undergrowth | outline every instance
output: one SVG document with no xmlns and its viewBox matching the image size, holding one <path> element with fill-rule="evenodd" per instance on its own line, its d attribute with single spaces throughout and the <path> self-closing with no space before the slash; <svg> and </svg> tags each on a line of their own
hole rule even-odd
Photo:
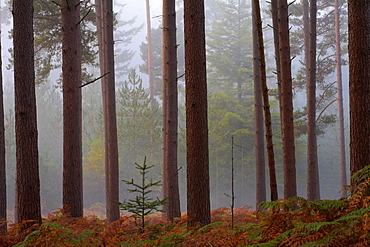
<svg viewBox="0 0 370 247">
<path fill-rule="evenodd" d="M 148 229 L 143 234 L 136 226 L 134 218 L 130 215 L 122 216 L 120 220 L 109 224 L 95 216 L 87 216 L 83 218 L 71 218 L 60 212 L 55 212 L 44 219 L 41 226 L 35 225 L 22 233 L 20 225 L 10 225 L 7 233 L 0 233 L 0 246 L 15 246 L 19 247 L 28 246 L 162 246 L 252 246 L 256 247 L 277 246 L 370 246 L 370 204 L 370 179 L 366 179 L 350 197 L 337 200 L 322 200 L 311 202 L 300 197 L 263 203 L 263 210 L 257 213 L 247 208 L 239 208 L 235 210 L 235 227 L 231 229 L 231 213 L 229 208 L 220 208 L 212 211 L 212 224 L 203 227 L 193 228 L 187 227 L 188 220 L 184 214 L 178 222 L 174 224 L 164 221 L 161 213 L 148 218 Z"/>
</svg>

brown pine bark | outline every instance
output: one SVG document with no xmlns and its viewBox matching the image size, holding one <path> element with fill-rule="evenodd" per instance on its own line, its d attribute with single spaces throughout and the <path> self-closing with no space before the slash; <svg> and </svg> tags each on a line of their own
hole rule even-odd
<svg viewBox="0 0 370 247">
<path fill-rule="evenodd" d="M 81 78 L 81 38 L 79 20 L 80 22 L 80 6 L 78 0 L 66 0 L 61 2 L 62 16 L 62 52 L 63 96 L 63 171 L 63 207 L 73 217 L 83 217 L 83 198 L 82 175 L 82 113 Z"/>
<path fill-rule="evenodd" d="M 293 113 L 292 90 L 292 85 L 291 66 L 289 34 L 288 13 L 288 5 L 286 0 L 278 0 L 278 16 L 279 20 L 278 27 L 279 31 L 280 63 L 281 89 L 280 95 L 281 99 L 281 110 L 282 132 L 283 155 L 284 165 L 284 198 L 289 198 L 297 195 L 296 180 L 295 154 L 294 133 Z"/>
<path fill-rule="evenodd" d="M 258 210 L 260 202 L 266 201 L 265 169 L 264 138 L 264 130 L 263 105 L 262 100 L 261 77 L 258 46 L 258 38 L 256 20 L 256 11 L 255 4 L 254 0 L 252 4 L 253 41 L 253 60 L 254 82 L 254 112 L 255 134 L 255 149 L 256 171 L 256 207 Z"/>
<path fill-rule="evenodd" d="M 166 93 L 163 98 L 164 110 L 164 128 L 165 132 L 164 137 L 164 148 L 165 150 L 163 160 L 163 167 L 167 168 L 163 172 L 166 178 L 166 194 L 168 204 L 167 205 L 167 220 L 174 221 L 174 217 L 181 217 L 178 181 L 177 159 L 178 127 L 178 103 L 177 80 L 177 53 L 176 30 L 176 19 L 175 0 L 164 0 L 163 3 L 162 32 L 162 68 L 163 86 Z"/>
<path fill-rule="evenodd" d="M 184 0 L 184 27 L 185 49 L 185 74 L 186 80 L 185 84 L 186 90 L 186 131 L 187 153 L 187 213 L 190 218 L 189 225 L 205 225 L 210 223 L 210 199 L 209 176 L 209 161 L 208 138 L 207 103 L 206 61 L 205 44 L 205 29 L 204 0 Z"/>
<path fill-rule="evenodd" d="M 267 84 L 266 73 L 266 67 L 264 50 L 264 46 L 262 26 L 261 12 L 259 2 L 258 0 L 254 0 L 253 3 L 254 10 L 256 17 L 255 23 L 257 35 L 258 51 L 259 62 L 262 94 L 263 101 L 263 105 L 265 120 L 266 140 L 267 146 L 268 160 L 268 164 L 270 175 L 270 186 L 271 200 L 274 201 L 278 199 L 278 195 L 276 178 L 275 165 L 274 149 L 271 119 L 271 116 Z"/>
<path fill-rule="evenodd" d="M 307 72 L 307 82 L 306 86 L 307 90 L 307 94 L 308 130 L 307 135 L 308 139 L 307 148 L 307 199 L 311 201 L 320 199 L 319 172 L 318 166 L 317 147 L 316 124 L 316 21 L 317 11 L 316 0 L 311 0 L 310 2 L 309 13 L 310 11 L 309 18 L 310 21 L 309 26 L 309 49 L 307 54 L 306 52 L 307 59 L 309 63 L 305 65 L 308 66 Z"/>
<path fill-rule="evenodd" d="M 348 31 L 349 39 L 349 81 L 350 115 L 350 161 L 351 175 L 370 164 L 370 90 L 370 72 L 369 68 L 370 60 L 370 21 L 370 2 L 366 0 L 348 0 L 348 23 L 349 27 Z M 358 185 L 353 179 L 350 184 L 355 188 Z"/>
<path fill-rule="evenodd" d="M 338 117 L 339 146 L 340 144 L 340 168 L 341 180 L 340 184 L 342 189 L 341 192 L 341 197 L 347 197 L 347 192 L 344 188 L 346 187 L 347 183 L 346 161 L 345 146 L 344 123 L 343 97 L 342 76 L 341 48 L 340 35 L 340 22 L 339 15 L 340 17 L 339 8 L 339 0 L 335 0 L 334 4 L 335 8 L 335 22 L 336 44 L 336 68 L 337 90 Z"/>
<path fill-rule="evenodd" d="M 17 224 L 27 220 L 26 227 L 28 227 L 35 223 L 41 224 L 40 189 L 39 171 L 38 150 L 38 136 L 36 107 L 35 84 L 34 58 L 33 15 L 33 0 L 13 0 L 13 28 L 14 60 L 14 77 L 15 99 L 15 120 L 16 142 L 16 206 L 15 220 Z"/>
<path fill-rule="evenodd" d="M 153 107 L 154 97 L 154 81 L 152 63 L 152 47 L 151 30 L 150 7 L 149 0 L 146 0 L 146 22 L 147 32 L 148 52 L 148 73 L 149 91 L 150 101 L 150 105 L 151 109 Z"/>
<path fill-rule="evenodd" d="M 3 93 L 3 88 L 2 65 L 2 60 L 1 51 L 2 47 L 1 40 L 0 38 L 0 232 L 2 230 L 6 230 L 7 228 L 7 224 L 2 224 L 1 220 L 2 221 L 6 221 L 7 220 L 6 209 L 7 211 L 6 180 L 6 171 L 5 148 L 5 135 L 4 116 Z M 1 25 L 0 27 L 0 36 L 1 38 Z"/>
<path fill-rule="evenodd" d="M 118 221 L 120 217 L 119 204 L 115 203 L 119 200 L 119 176 L 118 153 L 117 133 L 116 114 L 115 80 L 114 57 L 113 17 L 113 5 L 112 0 L 103 0 L 104 7 L 103 8 L 104 11 L 103 22 L 105 26 L 103 30 L 104 30 L 104 64 L 106 77 L 102 84 L 104 96 L 103 99 L 103 110 L 105 122 L 105 141 L 106 181 L 106 210 L 108 222 Z"/>
</svg>

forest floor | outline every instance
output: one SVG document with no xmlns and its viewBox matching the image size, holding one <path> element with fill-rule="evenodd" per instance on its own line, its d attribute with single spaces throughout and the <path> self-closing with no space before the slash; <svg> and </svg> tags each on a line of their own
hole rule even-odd
<svg viewBox="0 0 370 247">
<path fill-rule="evenodd" d="M 212 223 L 202 227 L 187 227 L 188 220 L 185 213 L 176 223 L 170 223 L 163 220 L 163 215 L 157 214 L 146 218 L 146 225 L 143 233 L 132 215 L 125 215 L 119 220 L 110 224 L 97 217 L 98 213 L 94 212 L 82 218 L 71 218 L 65 215 L 60 211 L 50 214 L 40 226 L 35 225 L 28 229 L 23 231 L 20 225 L 10 225 L 7 232 L 0 233 L 0 247 L 15 246 L 21 247 L 28 246 L 35 246 L 39 247 L 48 246 L 56 247 L 61 246 L 217 246 L 221 247 L 234 246 L 328 246 L 370 246 L 370 178 L 349 197 L 338 200 L 323 200 L 310 202 L 300 197 L 263 203 L 264 210 L 259 212 L 246 208 L 238 208 L 234 210 L 234 225 L 231 224 L 231 210 L 227 208 L 220 208 L 212 211 Z"/>
</svg>

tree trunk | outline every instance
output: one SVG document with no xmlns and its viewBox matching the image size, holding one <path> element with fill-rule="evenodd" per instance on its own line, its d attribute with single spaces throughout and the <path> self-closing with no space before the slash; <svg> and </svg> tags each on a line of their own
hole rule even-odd
<svg viewBox="0 0 370 247">
<path fill-rule="evenodd" d="M 339 0 L 335 0 L 334 4 L 335 8 L 335 22 L 336 44 L 336 61 L 337 63 L 336 68 L 337 90 L 338 115 L 338 129 L 339 133 L 340 155 L 340 159 L 341 189 L 342 187 L 341 193 L 341 197 L 347 197 L 347 192 L 345 189 L 347 183 L 346 160 L 345 147 L 344 122 L 343 98 L 342 91 L 343 91 L 342 86 L 341 53 L 340 33 L 339 4 Z"/>
<path fill-rule="evenodd" d="M 0 231 L 2 230 L 6 230 L 7 228 L 7 224 L 2 224 L 3 222 L 2 221 L 6 222 L 7 218 L 6 212 L 7 208 L 6 184 L 6 171 L 5 148 L 5 134 L 4 117 L 3 88 L 2 65 L 2 55 L 1 48 L 2 50 L 1 38 L 0 40 Z M 0 38 L 1 36 L 1 23 L 0 25 Z"/>
<path fill-rule="evenodd" d="M 177 53 L 176 30 L 176 19 L 175 0 L 164 0 L 163 4 L 162 31 L 163 29 L 162 44 L 162 71 L 164 90 L 166 94 L 163 101 L 165 112 L 163 120 L 165 127 L 164 143 L 165 155 L 163 159 L 165 169 L 164 171 L 166 179 L 166 187 L 168 207 L 167 210 L 167 220 L 174 221 L 174 217 L 181 217 L 178 181 L 177 159 L 178 127 L 178 103 L 177 80 Z"/>
<path fill-rule="evenodd" d="M 147 32 L 148 52 L 148 77 L 149 87 L 150 105 L 151 109 L 153 107 L 154 97 L 154 80 L 153 76 L 152 57 L 152 49 L 151 32 L 151 28 L 150 9 L 149 0 L 146 0 L 146 16 Z"/>
<path fill-rule="evenodd" d="M 266 201 L 265 167 L 264 140 L 264 127 L 263 109 L 262 96 L 261 81 L 261 77 L 258 46 L 258 38 L 256 20 L 256 13 L 255 2 L 253 1 L 252 9 L 253 37 L 253 59 L 254 81 L 254 112 L 255 134 L 255 148 L 256 170 L 256 208 L 259 209 L 259 204 L 264 201 Z"/>
<path fill-rule="evenodd" d="M 16 203 L 15 222 L 20 223 L 24 221 L 28 221 L 25 227 L 28 227 L 35 223 L 41 224 L 40 189 L 39 171 L 38 150 L 38 136 L 36 107 L 34 57 L 33 18 L 33 0 L 13 0 L 13 28 L 14 60 L 14 77 L 15 99 L 15 120 L 16 142 Z"/>
<path fill-rule="evenodd" d="M 273 137 L 271 120 L 271 116 L 267 84 L 266 73 L 266 67 L 264 50 L 264 46 L 262 26 L 261 12 L 259 4 L 259 1 L 254 0 L 256 16 L 256 21 L 258 40 L 259 61 L 262 93 L 263 99 L 263 104 L 265 119 L 266 138 L 268 157 L 268 163 L 270 174 L 270 180 L 271 200 L 274 201 L 278 199 L 277 184 L 276 179 L 275 164 Z"/>
<path fill-rule="evenodd" d="M 66 0 L 62 2 L 62 45 L 63 53 L 62 57 L 63 61 L 62 67 L 63 73 L 63 135 L 64 139 L 63 144 L 63 207 L 73 217 L 83 217 L 83 198 L 82 175 L 82 114 L 81 79 L 81 38 L 79 20 L 80 22 L 80 10 L 79 1 L 75 0 Z"/>
<path fill-rule="evenodd" d="M 104 114 L 104 107 L 106 100 L 106 89 L 105 85 L 107 84 L 107 77 L 105 76 L 106 70 L 106 57 L 105 59 L 106 53 L 105 49 L 106 47 L 104 42 L 105 30 L 106 27 L 103 20 L 104 16 L 104 4 L 103 0 L 95 0 L 96 21 L 97 25 L 98 48 L 99 60 L 99 67 L 101 76 L 104 76 L 99 80 L 101 80 L 102 100 L 103 109 L 104 129 L 104 140 L 108 140 L 107 128 L 105 128 L 107 122 L 108 122 L 107 118 L 107 114 Z M 108 216 L 108 209 L 107 198 L 109 189 L 107 187 L 109 183 L 109 178 L 108 176 L 109 172 L 108 168 L 109 160 L 108 156 L 104 153 L 105 171 L 106 198 L 106 213 Z M 104 142 L 105 152 L 109 149 L 108 146 L 108 142 Z"/>
<path fill-rule="evenodd" d="M 280 58 L 281 92 L 281 108 L 282 130 L 283 158 L 284 162 L 284 198 L 289 198 L 297 195 L 296 180 L 295 154 L 294 133 L 293 113 L 292 90 L 291 64 L 289 35 L 288 12 L 288 5 L 286 0 L 278 0 L 279 34 L 279 40 L 280 50 L 279 54 Z"/>
<path fill-rule="evenodd" d="M 104 29 L 104 57 L 105 74 L 107 73 L 106 78 L 103 82 L 102 86 L 104 89 L 103 109 L 105 122 L 105 138 L 106 148 L 105 152 L 106 170 L 106 209 L 108 222 L 118 221 L 120 217 L 119 204 L 115 203 L 119 200 L 119 176 L 118 153 L 117 135 L 116 112 L 115 81 L 114 54 L 113 20 L 113 4 L 112 0 L 103 0 L 104 7 L 103 8 L 104 11 L 103 22 L 105 26 Z"/>
<path fill-rule="evenodd" d="M 349 87 L 350 109 L 350 160 L 351 176 L 359 170 L 370 164 L 370 90 L 370 72 L 369 68 L 370 60 L 370 21 L 370 2 L 366 0 L 348 0 L 348 23 L 349 27 L 348 31 L 349 39 Z M 354 190 L 358 184 L 352 179 L 351 183 Z"/>
<path fill-rule="evenodd" d="M 307 138 L 308 136 L 307 151 L 307 199 L 311 201 L 320 199 L 319 173 L 318 166 L 317 148 L 316 125 L 316 21 L 317 11 L 316 0 L 310 0 L 310 8 L 309 43 L 309 53 L 305 53 L 309 56 L 308 61 L 309 63 L 305 65 L 308 66 L 307 82 L 306 86 L 307 90 L 307 97 L 308 127 Z"/>
<path fill-rule="evenodd" d="M 186 93 L 186 131 L 187 153 L 187 213 L 190 218 L 189 225 L 205 225 L 210 223 L 210 199 L 209 176 L 209 161 L 208 138 L 207 103 L 206 59 L 205 44 L 205 29 L 204 0 L 184 0 L 184 23 L 185 57 L 186 83 L 185 81 Z"/>
</svg>

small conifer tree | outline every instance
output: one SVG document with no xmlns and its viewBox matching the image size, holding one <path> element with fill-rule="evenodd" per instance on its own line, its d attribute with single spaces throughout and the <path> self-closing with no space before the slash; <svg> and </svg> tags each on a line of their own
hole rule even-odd
<svg viewBox="0 0 370 247">
<path fill-rule="evenodd" d="M 149 183 L 147 182 L 148 178 L 146 175 L 149 171 L 148 170 L 154 166 L 152 165 L 148 166 L 146 163 L 146 158 L 145 156 L 143 165 L 139 165 L 138 163 L 135 163 L 136 167 L 135 168 L 140 171 L 141 178 L 141 182 L 136 184 L 132 178 L 131 181 L 125 180 L 121 180 L 128 185 L 132 185 L 135 189 L 126 189 L 131 193 L 138 193 L 134 199 L 124 200 L 120 205 L 121 210 L 125 210 L 131 213 L 135 214 L 135 218 L 139 218 L 140 222 L 139 226 L 142 233 L 144 231 L 145 223 L 145 216 L 151 214 L 155 212 L 162 212 L 162 210 L 158 208 L 166 203 L 166 199 L 161 200 L 157 196 L 157 199 L 150 198 L 149 195 L 152 191 L 151 187 L 157 186 L 161 186 L 161 181 L 152 182 L 152 179 Z"/>
</svg>

